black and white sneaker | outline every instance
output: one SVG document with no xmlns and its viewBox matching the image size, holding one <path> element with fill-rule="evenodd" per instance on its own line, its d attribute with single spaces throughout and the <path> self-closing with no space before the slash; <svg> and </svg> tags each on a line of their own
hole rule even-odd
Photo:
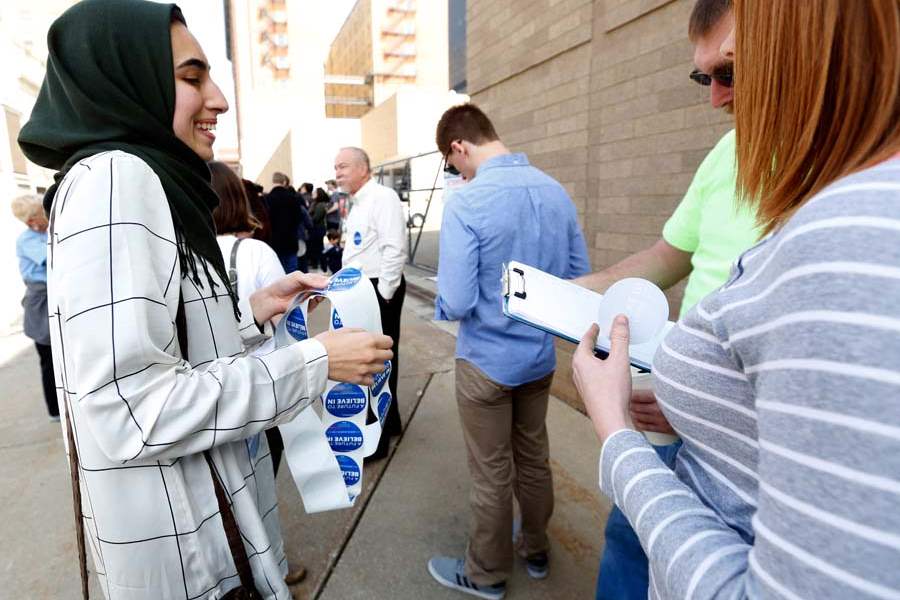
<svg viewBox="0 0 900 600">
<path fill-rule="evenodd" d="M 549 560 L 547 552 L 542 552 L 526 558 L 526 569 L 529 576 L 533 579 L 543 579 L 547 577 L 549 572 Z"/>
<path fill-rule="evenodd" d="M 464 560 L 450 557 L 437 556 L 431 558 L 428 563 L 428 571 L 437 582 L 446 587 L 488 600 L 501 600 L 505 597 L 506 587 L 505 581 L 491 586 L 478 585 L 468 579 L 464 572 Z"/>
</svg>

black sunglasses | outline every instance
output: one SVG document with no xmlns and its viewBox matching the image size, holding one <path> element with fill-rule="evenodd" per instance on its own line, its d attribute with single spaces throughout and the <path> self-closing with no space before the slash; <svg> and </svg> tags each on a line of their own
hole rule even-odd
<svg viewBox="0 0 900 600">
<path fill-rule="evenodd" d="M 703 86 L 710 86 L 713 80 L 725 87 L 729 88 L 733 87 L 734 80 L 733 67 L 729 66 L 720 67 L 716 68 L 712 74 L 707 74 L 698 69 L 694 69 L 689 75 L 690 79 Z"/>
<path fill-rule="evenodd" d="M 444 156 L 444 166 L 443 170 L 445 174 L 452 176 L 460 176 L 460 171 L 455 167 L 449 163 L 449 157 L 450 151 L 448 154 Z"/>
</svg>

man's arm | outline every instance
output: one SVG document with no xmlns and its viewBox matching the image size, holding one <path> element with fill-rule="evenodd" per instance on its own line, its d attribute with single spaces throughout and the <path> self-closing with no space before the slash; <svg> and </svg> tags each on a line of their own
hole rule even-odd
<svg viewBox="0 0 900 600">
<path fill-rule="evenodd" d="M 400 284 L 404 267 L 408 257 L 408 242 L 402 208 L 400 199 L 393 190 L 388 190 L 384 197 L 379 199 L 379 205 L 374 209 L 375 225 L 378 236 L 378 243 L 381 253 L 381 271 L 378 284 L 378 291 L 385 300 L 391 300 Z"/>
<path fill-rule="evenodd" d="M 435 303 L 435 320 L 459 321 L 473 313 L 479 297 L 478 276 L 479 242 L 477 233 L 459 209 L 461 200 L 457 199 L 445 206 L 439 240 L 438 289 L 438 293 Z"/>
<path fill-rule="evenodd" d="M 690 273 L 692 269 L 691 259 L 692 253 L 679 250 L 661 238 L 652 246 L 634 254 L 603 270 L 574 280 L 578 284 L 598 292 L 603 292 L 616 281 L 629 277 L 639 277 L 649 280 L 664 290 L 676 284 Z"/>
<path fill-rule="evenodd" d="M 583 276 L 587 276 L 590 272 L 590 261 L 585 241 L 573 207 L 572 208 L 572 218 L 569 229 L 569 263 L 566 278 L 572 278 Z"/>
</svg>

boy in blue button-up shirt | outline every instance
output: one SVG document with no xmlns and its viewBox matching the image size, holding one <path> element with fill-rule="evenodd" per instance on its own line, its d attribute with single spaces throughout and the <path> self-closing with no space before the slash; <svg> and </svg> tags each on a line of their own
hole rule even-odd
<svg viewBox="0 0 900 600">
<path fill-rule="evenodd" d="M 554 506 L 545 416 L 556 358 L 551 335 L 504 317 L 501 307 L 501 265 L 514 259 L 562 278 L 574 278 L 590 272 L 587 251 L 572 201 L 559 183 L 530 164 L 523 153 L 510 153 L 498 137 L 488 117 L 471 103 L 450 108 L 439 121 L 436 135 L 438 148 L 446 159 L 448 170 L 458 171 L 468 183 L 454 192 L 445 206 L 441 230 L 436 319 L 460 321 L 456 355 L 456 395 L 466 443 L 472 486 L 471 504 L 474 517 L 465 559 L 434 557 L 429 563 L 429 571 L 441 584 L 481 597 L 502 598 L 513 562 L 512 495 L 516 495 L 522 511 L 522 528 L 515 541 L 516 550 L 527 562 L 529 576 L 545 578 L 548 568 L 546 527 Z"/>
</svg>

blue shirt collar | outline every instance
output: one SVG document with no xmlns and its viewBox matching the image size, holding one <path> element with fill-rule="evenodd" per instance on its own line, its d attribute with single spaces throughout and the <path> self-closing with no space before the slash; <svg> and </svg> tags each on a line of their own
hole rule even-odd
<svg viewBox="0 0 900 600">
<path fill-rule="evenodd" d="M 530 164 L 525 153 L 508 153 L 493 157 L 483 162 L 476 171 L 476 177 L 484 171 L 492 168 L 516 166 L 527 166 Z"/>
</svg>

